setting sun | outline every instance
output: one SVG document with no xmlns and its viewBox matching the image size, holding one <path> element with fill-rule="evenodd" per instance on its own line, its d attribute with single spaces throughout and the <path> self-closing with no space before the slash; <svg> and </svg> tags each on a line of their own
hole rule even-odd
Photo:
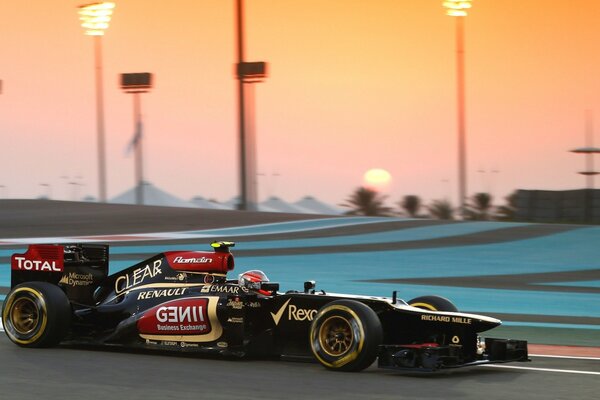
<svg viewBox="0 0 600 400">
<path fill-rule="evenodd" d="M 376 168 L 374 168 L 369 170 L 365 173 L 363 178 L 364 182 L 364 186 L 370 189 L 379 191 L 383 190 L 387 188 L 391 181 L 391 175 L 387 170 Z"/>
</svg>

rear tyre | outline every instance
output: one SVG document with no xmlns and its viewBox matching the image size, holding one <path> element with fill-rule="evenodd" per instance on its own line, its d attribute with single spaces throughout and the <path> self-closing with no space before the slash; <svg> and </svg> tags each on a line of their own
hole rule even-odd
<svg viewBox="0 0 600 400">
<path fill-rule="evenodd" d="M 2 314 L 2 320 L 5 331 L 10 340 L 21 347 L 49 347 L 57 345 L 65 336 L 69 328 L 71 319 L 71 307 L 66 295 L 58 286 L 45 282 L 26 282 L 13 288 L 5 299 Z"/>
<path fill-rule="evenodd" d="M 451 301 L 446 298 L 439 296 L 431 295 L 423 296 L 412 299 L 407 303 L 411 306 L 431 311 L 459 312 L 457 308 Z"/>
<path fill-rule="evenodd" d="M 338 300 L 327 304 L 319 310 L 312 323 L 310 330 L 310 343 L 312 352 L 319 362 L 328 369 L 340 371 L 360 371 L 371 365 L 378 356 L 378 346 L 382 343 L 383 335 L 381 323 L 376 313 L 370 308 L 364 304 L 353 300 Z"/>
</svg>

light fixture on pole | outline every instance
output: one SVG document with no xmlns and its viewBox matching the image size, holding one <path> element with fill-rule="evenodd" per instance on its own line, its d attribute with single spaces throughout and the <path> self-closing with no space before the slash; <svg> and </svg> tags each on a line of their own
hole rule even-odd
<svg viewBox="0 0 600 400">
<path fill-rule="evenodd" d="M 442 5 L 447 9 L 446 14 L 455 18 L 456 24 L 456 58 L 457 80 L 457 117 L 458 139 L 458 184 L 459 206 L 459 212 L 463 218 L 465 217 L 467 193 L 466 154 L 466 133 L 465 110 L 465 97 L 464 36 L 464 19 L 467 15 L 467 10 L 471 8 L 471 0 L 445 0 Z"/>
<path fill-rule="evenodd" d="M 267 62 L 245 62 L 244 57 L 244 35 L 243 12 L 243 0 L 236 0 L 237 28 L 237 44 L 238 62 L 236 68 L 238 83 L 238 90 L 240 162 L 240 197 L 238 205 L 238 210 L 258 210 L 256 152 L 256 139 L 254 117 L 254 92 L 253 83 L 261 82 L 266 76 Z"/>
<path fill-rule="evenodd" d="M 144 205 L 144 200 L 143 161 L 143 148 L 142 144 L 143 136 L 143 129 L 141 109 L 140 94 L 148 92 L 153 87 L 153 75 L 150 73 L 127 73 L 121 75 L 121 88 L 127 93 L 134 94 L 133 102 L 135 132 L 132 141 L 130 142 L 129 149 L 134 149 L 135 153 L 136 198 L 136 204 L 140 205 Z"/>
<path fill-rule="evenodd" d="M 594 189 L 594 177 L 600 174 L 600 171 L 595 171 L 594 164 L 594 154 L 600 154 L 600 148 L 593 147 L 593 115 L 591 110 L 586 110 L 586 119 L 585 123 L 586 127 L 585 131 L 586 137 L 586 146 L 572 150 L 571 152 L 579 154 L 584 154 L 585 156 L 586 167 L 584 171 L 580 171 L 579 174 L 586 176 L 586 185 L 587 189 Z"/>
<path fill-rule="evenodd" d="M 98 166 L 99 202 L 106 202 L 107 198 L 106 193 L 106 171 L 104 119 L 103 89 L 102 70 L 102 52 L 101 39 L 109 25 L 113 11 L 115 7 L 115 3 L 109 2 L 98 2 L 80 6 L 78 11 L 81 21 L 81 25 L 85 31 L 85 35 L 94 36 L 95 63 L 96 99 L 97 131 Z"/>
</svg>

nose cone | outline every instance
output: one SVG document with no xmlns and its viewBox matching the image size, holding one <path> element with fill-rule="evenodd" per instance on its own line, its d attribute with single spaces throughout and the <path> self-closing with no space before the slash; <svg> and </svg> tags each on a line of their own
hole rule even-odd
<svg viewBox="0 0 600 400">
<path fill-rule="evenodd" d="M 481 332 L 489 330 L 499 326 L 502 324 L 502 321 L 498 319 L 490 317 L 478 315 L 472 315 L 470 316 L 472 323 L 471 323 L 474 328 L 476 332 Z"/>
</svg>

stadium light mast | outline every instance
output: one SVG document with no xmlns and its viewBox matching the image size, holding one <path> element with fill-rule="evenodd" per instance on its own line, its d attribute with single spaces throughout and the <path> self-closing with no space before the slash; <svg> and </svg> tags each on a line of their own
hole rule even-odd
<svg viewBox="0 0 600 400">
<path fill-rule="evenodd" d="M 267 76 L 267 62 L 245 62 L 244 57 L 244 31 L 243 8 L 243 0 L 236 0 L 236 12 L 237 56 L 236 77 L 238 81 L 239 138 L 240 170 L 240 195 L 238 209 L 256 211 L 258 207 L 257 174 L 256 159 L 256 142 L 254 101 L 254 89 L 252 84 L 260 82 Z"/>
<path fill-rule="evenodd" d="M 115 3 L 109 2 L 97 2 L 84 5 L 78 7 L 78 12 L 81 23 L 86 35 L 94 37 L 95 63 L 96 99 L 97 133 L 98 168 L 99 202 L 107 202 L 106 179 L 105 135 L 103 93 L 102 66 L 102 43 L 101 39 L 108 27 L 115 7 Z"/>
<path fill-rule="evenodd" d="M 595 170 L 594 165 L 594 154 L 600 154 L 600 148 L 594 147 L 593 142 L 593 115 L 591 110 L 586 110 L 585 115 L 585 127 L 586 143 L 585 147 L 581 147 L 570 151 L 574 153 L 585 155 L 585 170 L 578 172 L 578 173 L 586 177 L 586 189 L 594 189 L 594 178 L 596 175 L 600 175 L 600 172 Z"/>
<path fill-rule="evenodd" d="M 465 55 L 464 44 L 464 19 L 467 15 L 467 10 L 471 8 L 471 0 L 445 0 L 442 5 L 446 8 L 446 13 L 448 16 L 455 17 L 456 25 L 456 45 L 457 111 L 458 145 L 458 179 L 459 213 L 464 219 L 466 210 L 467 192 L 466 153 L 466 134 L 465 111 L 465 64 L 464 59 Z"/>
<path fill-rule="evenodd" d="M 134 149 L 135 154 L 136 200 L 136 204 L 140 205 L 144 205 L 144 200 L 143 161 L 143 130 L 140 94 L 149 92 L 153 85 L 153 75 L 150 73 L 126 73 L 121 75 L 121 88 L 126 93 L 133 94 L 134 135 L 128 149 Z"/>
</svg>

